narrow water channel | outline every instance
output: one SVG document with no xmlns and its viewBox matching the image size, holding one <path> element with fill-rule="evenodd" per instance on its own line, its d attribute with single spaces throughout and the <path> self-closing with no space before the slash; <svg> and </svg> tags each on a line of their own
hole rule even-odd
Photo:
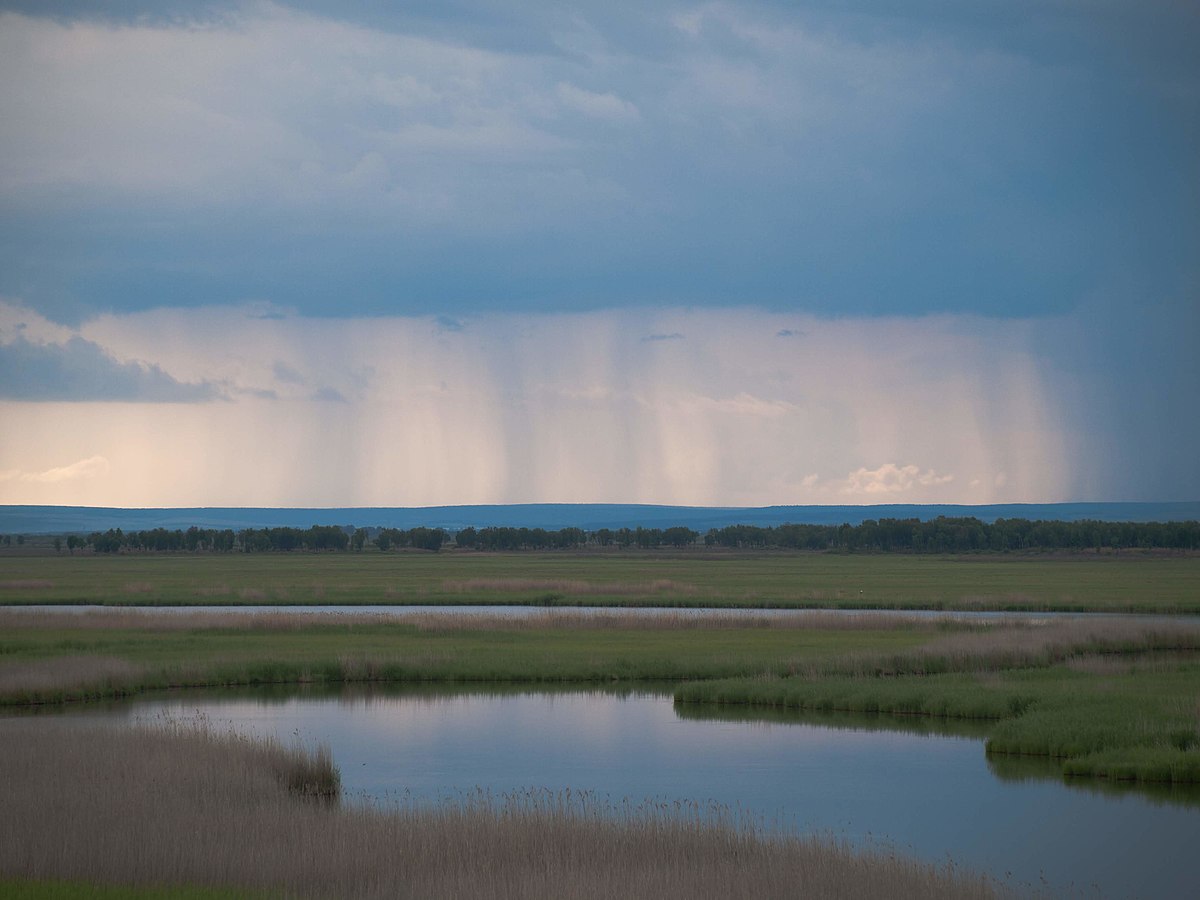
<svg viewBox="0 0 1200 900">
<path fill-rule="evenodd" d="M 928 720 L 769 713 L 673 703 L 668 686 L 631 690 L 389 686 L 370 689 L 247 689 L 180 693 L 71 709 L 54 717 L 86 721 L 130 722 L 199 715 L 250 733 L 329 744 L 350 797 L 384 804 L 399 799 L 429 803 L 482 789 L 497 795 L 532 788 L 596 792 L 600 799 L 718 804 L 758 817 L 770 826 L 822 833 L 862 846 L 883 845 L 934 862 L 953 861 L 1017 883 L 1049 888 L 1053 893 L 1111 897 L 1196 897 L 1200 876 L 1194 853 L 1200 842 L 1200 791 L 1175 789 L 1144 790 L 1081 782 L 1064 783 L 1045 762 L 985 757 L 981 726 Z"/>
</svg>

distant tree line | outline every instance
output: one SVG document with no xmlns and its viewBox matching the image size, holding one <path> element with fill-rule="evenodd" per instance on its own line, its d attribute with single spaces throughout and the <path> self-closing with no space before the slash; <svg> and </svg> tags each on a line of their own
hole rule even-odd
<svg viewBox="0 0 1200 900">
<path fill-rule="evenodd" d="M 988 523 L 972 517 L 940 517 L 931 520 L 907 519 L 868 520 L 858 525 L 787 524 L 776 526 L 731 525 L 701 534 L 687 527 L 601 529 L 589 531 L 575 527 L 553 530 L 519 527 L 467 527 L 452 535 L 442 528 L 417 527 L 410 529 L 315 525 L 307 529 L 284 527 L 240 530 L 192 528 L 94 532 L 86 537 L 73 534 L 53 540 L 56 550 L 64 544 L 69 551 L 89 547 L 98 553 L 137 552 L 217 552 L 362 551 L 369 545 L 383 552 L 409 548 L 436 552 L 446 546 L 483 551 L 566 550 L 588 547 L 657 549 L 699 546 L 741 549 L 798 549 L 819 551 L 933 553 L 1049 551 L 1100 549 L 1200 549 L 1200 521 L 1158 523 L 1001 519 Z"/>
<path fill-rule="evenodd" d="M 699 532 L 680 526 L 666 529 L 648 528 L 600 529 L 592 533 L 576 527 L 564 528 L 556 531 L 539 528 L 491 527 L 480 529 L 470 527 L 460 530 L 455 536 L 455 542 L 458 547 L 482 550 L 535 550 L 576 549 L 591 544 L 603 547 L 615 546 L 626 548 L 635 546 L 645 549 L 664 547 L 682 547 L 697 543 Z"/>
<path fill-rule="evenodd" d="M 935 553 L 1104 549 L 1200 549 L 1200 522 L 1137 523 L 1084 520 L 1074 522 L 1015 519 L 998 519 L 990 524 L 973 517 L 940 517 L 931 520 L 907 519 L 866 520 L 858 526 L 793 524 L 770 527 L 737 525 L 709 531 L 705 536 L 705 545 L 735 548 L 781 548 L 814 550 Z"/>
</svg>

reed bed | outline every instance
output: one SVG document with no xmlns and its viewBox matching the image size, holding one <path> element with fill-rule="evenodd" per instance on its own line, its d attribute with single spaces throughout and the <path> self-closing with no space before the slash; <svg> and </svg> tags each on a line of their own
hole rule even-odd
<svg viewBox="0 0 1200 900">
<path fill-rule="evenodd" d="M 821 611 L 804 611 L 791 615 L 752 615 L 730 611 L 719 611 L 701 615 L 684 611 L 630 612 L 616 609 L 599 612 L 579 612 L 554 608 L 543 613 L 521 616 L 457 615 L 453 613 L 409 613 L 401 620 L 427 632 L 446 632 L 483 629 L 493 631 L 590 630 L 628 630 L 651 631 L 758 629 L 833 631 L 889 631 L 932 632 L 966 626 L 951 621 L 934 619 L 916 619 L 898 614 L 849 614 Z"/>
<path fill-rule="evenodd" d="M 449 593 L 473 594 L 546 592 L 570 596 L 641 596 L 667 593 L 693 595 L 699 592 L 699 588 L 694 584 L 663 578 L 639 582 L 595 582 L 579 579 L 487 578 L 449 579 L 442 582 L 442 590 Z"/>
<path fill-rule="evenodd" d="M 989 898 L 1009 893 L 986 878 L 948 866 L 925 865 L 887 852 L 858 853 L 828 841 L 762 834 L 753 824 L 710 815 L 710 809 L 609 805 L 584 795 L 530 793 L 502 798 L 475 795 L 432 808 L 409 805 L 382 810 L 364 805 L 322 801 L 303 789 L 315 776 L 328 787 L 333 769 L 322 755 L 195 727 L 77 730 L 42 721 L 15 721 L 0 727 L 0 754 L 6 770 L 5 815 L 0 816 L 0 873 L 10 878 L 67 879 L 105 885 L 185 885 L 306 897 L 655 898 L 779 897 L 846 898 L 867 896 Z"/>
<path fill-rule="evenodd" d="M 32 697 L 52 695 L 65 689 L 74 689 L 97 696 L 114 693 L 129 684 L 137 682 L 145 673 L 145 667 L 117 657 L 81 654 L 0 663 L 0 697 Z"/>
<path fill-rule="evenodd" d="M 1200 651 L 1200 625 L 1188 623 L 1150 623 L 1118 618 L 1091 618 L 1004 620 L 988 625 L 941 623 L 936 637 L 918 647 L 894 653 L 853 651 L 831 659 L 799 660 L 785 675 L 813 678 L 839 676 L 881 677 L 904 675 L 927 675 L 956 672 L 999 672 L 1013 669 L 1046 667 L 1070 662 L 1077 667 L 1085 660 L 1116 658 L 1127 661 L 1151 655 L 1161 659 L 1163 653 L 1195 654 Z"/>
<path fill-rule="evenodd" d="M 0 607 L 0 629 L 29 629 L 134 630 L 152 632 L 173 632 L 198 630 L 297 631 L 318 627 L 341 628 L 393 624 L 410 626 L 424 632 L 576 630 L 721 630 L 731 628 L 805 629 L 827 631 L 873 631 L 896 630 L 931 632 L 980 627 L 949 619 L 915 618 L 901 614 L 873 613 L 856 614 L 814 610 L 788 615 L 753 615 L 732 611 L 721 611 L 700 615 L 686 611 L 632 612 L 616 607 L 606 611 L 586 612 L 557 608 L 516 616 L 512 615 L 422 611 L 420 607 L 383 607 L 371 612 L 318 612 L 152 611 L 134 607 L 115 607 L 73 612 L 27 611 Z"/>
<path fill-rule="evenodd" d="M 41 689 L 5 690 L 0 684 L 0 704 L 50 703 L 126 694 L 146 689 L 216 685 L 361 681 L 592 681 L 712 678 L 786 670 L 798 658 L 839 654 L 852 648 L 913 646 L 938 632 L 939 624 L 826 613 L 783 619 L 774 617 L 700 616 L 677 612 L 651 614 L 616 611 L 594 614 L 551 610 L 542 615 L 519 617 L 416 613 L 410 615 L 174 612 L 105 609 L 76 613 L 0 611 L 0 664 L 18 673 L 28 661 L 81 655 L 117 657 L 143 667 L 139 673 L 100 682 L 87 676 L 72 682 L 65 662 L 58 670 L 63 677 Z"/>
</svg>

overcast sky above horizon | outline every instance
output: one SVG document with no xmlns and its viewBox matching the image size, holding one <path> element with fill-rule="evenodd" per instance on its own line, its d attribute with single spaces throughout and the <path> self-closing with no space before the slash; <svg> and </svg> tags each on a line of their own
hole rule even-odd
<svg viewBox="0 0 1200 900">
<path fill-rule="evenodd" d="M 764 3 L 502 2 L 0 2 L 0 503 L 142 506 L 391 506 L 521 502 L 638 502 L 719 505 L 1200 499 L 1200 62 L 1200 9 L 1191 3 L 1054 0 Z"/>
</svg>

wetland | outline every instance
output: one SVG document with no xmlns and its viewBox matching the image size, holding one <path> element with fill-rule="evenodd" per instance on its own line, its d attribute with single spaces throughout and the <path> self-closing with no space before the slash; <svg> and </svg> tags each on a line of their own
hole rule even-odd
<svg viewBox="0 0 1200 900">
<path fill-rule="evenodd" d="M 787 887 L 746 880 L 746 846 L 792 866 L 810 851 L 854 868 L 901 866 L 884 880 L 914 878 L 912 894 L 1170 896 L 1188 892 L 1187 848 L 1200 839 L 1200 626 L 1187 610 L 1198 585 L 1196 559 L 1096 561 L 1111 589 L 1090 606 L 1143 611 L 1136 615 L 1018 614 L 953 595 L 961 561 L 921 570 L 922 589 L 910 585 L 873 609 L 612 608 L 614 597 L 648 606 L 648 594 L 612 594 L 612 584 L 654 585 L 631 569 L 598 571 L 576 558 L 492 583 L 483 608 L 377 605 L 383 582 L 397 579 L 394 560 L 363 563 L 357 577 L 337 557 L 280 557 L 253 560 L 253 577 L 295 599 L 299 579 L 318 577 L 363 604 L 352 611 L 314 595 L 296 610 L 258 602 L 252 610 L 211 603 L 213 583 L 236 585 L 249 572 L 185 560 L 76 558 L 59 575 L 50 559 L 28 564 L 6 591 L 50 604 L 0 609 L 0 739 L 52 742 L 27 763 L 30 784 L 70 745 L 167 731 L 184 744 L 279 747 L 279 753 L 324 753 L 339 782 L 338 816 L 376 817 L 368 830 L 406 828 L 410 844 L 453 815 L 500 830 L 472 839 L 502 847 L 514 818 L 559 835 L 621 823 L 626 833 L 675 834 L 663 859 L 687 857 L 686 842 L 717 840 L 732 868 L 691 885 L 702 895 L 787 895 Z M 0 865 L 4 876 L 148 883 L 163 861 L 147 858 L 63 868 L 29 853 Z M 228 863 L 196 864 L 175 888 L 292 890 L 282 862 L 273 883 Z M 1043 578 L 1049 561 L 999 562 L 1010 588 L 1046 607 L 1070 572 Z M 753 589 L 780 602 L 853 573 L 841 562 L 816 561 L 811 583 L 801 576 L 806 559 L 773 563 L 790 571 L 791 594 L 767 579 Z M 524 593 L 568 576 L 577 583 L 610 585 L 606 598 L 580 591 L 592 609 L 539 608 Z M 413 556 L 424 584 L 461 583 L 463 559 Z M 326 858 L 332 893 L 371 897 L 341 865 Z M 555 891 L 514 861 L 509 895 Z M 99 758 L 83 774 L 89 796 L 112 775 Z M 596 896 L 619 889 L 603 865 L 587 881 Z M 459 871 L 449 862 L 423 875 L 444 888 Z M 578 849 L 562 846 L 563 878 L 579 869 Z M 649 860 L 638 887 L 649 892 L 664 870 Z M 107 817 L 124 795 L 79 816 Z M 651 592 L 679 591 L 675 573 Z M 125 606 L 149 596 L 160 604 L 149 610 Z M 942 589 L 921 608 L 919 590 Z M 240 850 L 213 846 L 212 860 Z M 185 596 L 199 606 L 167 610 Z M 177 770 L 151 780 L 192 778 Z M 212 814 L 234 822 L 233 807 Z"/>
</svg>

